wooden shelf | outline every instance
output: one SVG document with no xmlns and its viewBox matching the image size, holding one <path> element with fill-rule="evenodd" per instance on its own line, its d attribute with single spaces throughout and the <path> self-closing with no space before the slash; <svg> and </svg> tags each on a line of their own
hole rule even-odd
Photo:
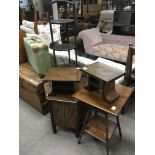
<svg viewBox="0 0 155 155">
<path fill-rule="evenodd" d="M 100 116 L 96 116 L 92 118 L 87 124 L 84 131 L 88 133 L 96 138 L 101 140 L 102 141 L 106 143 L 106 119 Z M 115 123 L 109 120 L 107 120 L 108 132 L 108 140 L 110 140 L 117 127 L 117 123 Z"/>
</svg>

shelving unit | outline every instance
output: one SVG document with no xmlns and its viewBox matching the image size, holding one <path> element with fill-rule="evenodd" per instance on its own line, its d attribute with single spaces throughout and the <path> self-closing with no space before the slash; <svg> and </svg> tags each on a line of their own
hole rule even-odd
<svg viewBox="0 0 155 155">
<path fill-rule="evenodd" d="M 114 12 L 114 16 L 113 29 L 113 34 L 124 35 L 129 35 L 134 36 L 135 34 L 135 12 L 134 10 L 126 11 L 118 10 Z"/>
<path fill-rule="evenodd" d="M 74 49 L 75 51 L 75 57 L 76 67 L 77 65 L 77 59 L 76 42 L 76 23 L 75 8 L 75 4 L 72 2 L 66 0 L 62 1 L 64 0 L 56 0 L 50 3 L 49 4 L 50 8 L 52 8 L 51 6 L 55 3 L 61 3 L 61 2 L 72 5 L 73 7 L 73 17 L 75 18 L 71 19 L 50 19 L 49 23 L 50 23 L 51 39 L 52 41 L 50 45 L 50 48 L 53 49 L 53 53 L 55 65 L 57 68 L 57 63 L 56 58 L 55 51 L 68 51 L 69 59 L 69 65 L 70 63 L 70 50 Z M 52 24 L 58 24 L 65 29 L 63 31 L 62 33 L 65 33 L 67 37 L 66 36 L 67 40 L 65 43 L 63 41 L 62 44 L 55 42 L 54 40 L 52 28 Z M 69 44 L 69 40 L 68 27 L 69 25 L 74 27 L 74 44 L 70 43 Z M 49 13 L 51 12 L 53 11 L 49 11 Z"/>
</svg>

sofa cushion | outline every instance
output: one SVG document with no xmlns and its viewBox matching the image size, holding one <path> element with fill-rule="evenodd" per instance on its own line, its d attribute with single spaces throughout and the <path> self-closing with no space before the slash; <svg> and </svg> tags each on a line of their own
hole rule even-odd
<svg viewBox="0 0 155 155">
<path fill-rule="evenodd" d="M 134 46 L 135 42 L 135 37 L 133 36 L 127 36 L 119 35 L 111 34 L 107 34 L 101 33 L 101 36 L 104 43 L 108 43 L 112 44 L 110 43 L 114 44 L 115 42 L 115 44 L 126 45 L 133 44 Z"/>
<path fill-rule="evenodd" d="M 125 64 L 127 60 L 128 50 L 129 46 L 123 45 L 114 44 L 102 43 L 103 44 L 99 44 L 92 47 L 91 52 L 92 55 L 98 56 L 106 58 L 117 61 L 121 62 L 125 62 Z"/>
</svg>

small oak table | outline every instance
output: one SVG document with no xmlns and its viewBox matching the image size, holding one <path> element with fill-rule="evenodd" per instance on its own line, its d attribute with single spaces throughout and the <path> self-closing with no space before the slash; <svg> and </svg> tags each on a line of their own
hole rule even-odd
<svg viewBox="0 0 155 155">
<path fill-rule="evenodd" d="M 109 102 L 111 103 L 119 97 L 119 93 L 116 91 L 115 86 L 115 80 L 124 75 L 125 73 L 125 72 L 116 68 L 114 68 L 105 64 L 99 62 L 95 62 L 97 63 L 94 63 L 85 67 L 81 68 L 81 71 L 87 74 L 88 76 L 88 85 L 87 89 L 90 91 L 92 90 L 101 89 L 103 97 L 103 99 L 105 99 Z"/>
<path fill-rule="evenodd" d="M 107 155 L 109 154 L 109 141 L 112 137 L 112 136 L 116 129 L 118 127 L 120 138 L 122 137 L 121 129 L 118 116 L 128 99 L 131 95 L 133 91 L 133 89 L 125 86 L 119 85 L 116 84 L 116 91 L 119 93 L 120 97 L 112 103 L 110 105 L 109 102 L 107 100 L 103 99 L 102 94 L 102 92 L 99 92 L 95 90 L 89 91 L 87 89 L 83 88 L 74 94 L 73 93 L 73 97 L 91 106 L 90 107 L 90 108 L 86 114 L 83 126 L 80 134 L 79 137 L 78 143 L 80 144 L 81 138 L 83 133 L 86 132 L 100 140 L 106 143 L 106 145 Z M 104 112 L 105 116 L 105 118 L 96 114 L 98 113 L 96 111 L 95 115 L 90 117 L 90 114 L 92 110 L 92 108 L 96 110 L 97 109 L 98 109 Z M 117 124 L 114 121 L 108 120 L 108 115 L 110 114 L 116 117 Z"/>
</svg>

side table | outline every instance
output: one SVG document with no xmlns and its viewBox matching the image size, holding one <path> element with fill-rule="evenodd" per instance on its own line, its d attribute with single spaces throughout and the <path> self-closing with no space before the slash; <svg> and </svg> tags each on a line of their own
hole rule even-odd
<svg viewBox="0 0 155 155">
<path fill-rule="evenodd" d="M 47 74 L 43 80 L 47 82 L 44 85 L 46 94 L 46 98 L 48 101 L 49 109 L 51 117 L 51 121 L 53 132 L 54 133 L 58 132 L 57 131 L 56 126 L 57 125 L 64 128 L 70 128 L 75 130 L 76 137 L 78 136 L 80 127 L 81 126 L 84 119 L 85 114 L 86 110 L 85 109 L 85 105 L 81 104 L 81 102 L 76 99 L 72 97 L 72 95 L 77 89 L 80 84 L 81 74 L 79 70 L 74 67 L 55 67 L 50 70 Z M 70 86 L 73 86 L 73 93 L 70 92 L 71 89 Z M 62 89 L 62 85 L 63 83 L 64 87 Z"/>
<path fill-rule="evenodd" d="M 73 97 L 89 105 L 90 105 L 90 107 L 85 117 L 84 123 L 80 134 L 79 137 L 78 143 L 80 144 L 83 133 L 86 132 L 93 136 L 94 137 L 106 143 L 106 147 L 107 155 L 109 155 L 109 142 L 117 127 L 118 127 L 120 138 L 122 137 L 121 129 L 119 119 L 119 114 L 124 106 L 128 99 L 131 95 L 133 91 L 133 89 L 125 86 L 120 85 L 116 85 L 116 90 L 120 95 L 120 97 L 111 104 L 109 104 L 109 102 L 102 98 L 102 93 L 95 90 L 91 91 L 89 91 L 84 88 L 80 89 L 77 93 L 73 94 Z M 105 118 L 101 116 L 98 116 L 96 112 L 93 117 L 90 118 L 90 114 L 92 110 L 92 108 L 97 109 L 98 109 L 104 112 L 105 116 Z M 115 116 L 116 118 L 116 123 L 107 119 L 109 114 Z"/>
</svg>

